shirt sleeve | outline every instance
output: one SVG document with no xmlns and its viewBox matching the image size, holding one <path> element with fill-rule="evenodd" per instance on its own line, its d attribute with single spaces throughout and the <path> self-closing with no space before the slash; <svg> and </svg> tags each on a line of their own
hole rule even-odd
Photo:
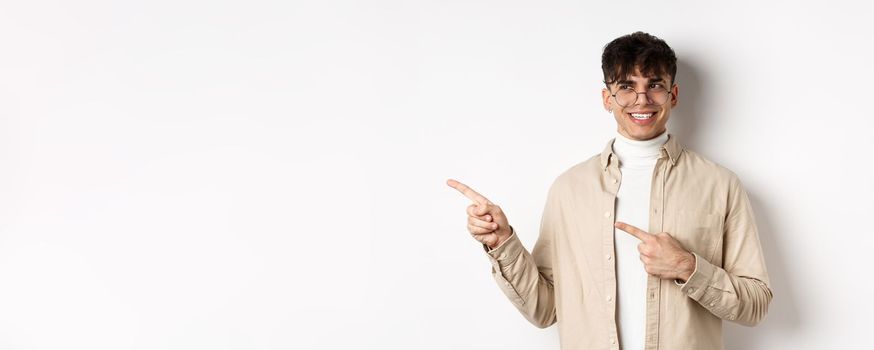
<svg viewBox="0 0 874 350">
<path fill-rule="evenodd" d="M 555 199 L 550 195 L 547 200 L 541 222 L 540 234 L 532 252 L 527 251 L 511 226 L 511 236 L 492 250 L 483 244 L 483 248 L 492 266 L 491 273 L 501 290 L 528 321 L 540 328 L 545 328 L 557 322 L 556 316 L 553 275 L 552 270 L 554 254 L 553 242 L 555 223 L 555 205 L 551 202 Z"/>
<path fill-rule="evenodd" d="M 677 283 L 684 294 L 693 299 L 716 316 L 747 326 L 755 326 L 766 316 L 773 294 L 769 286 L 769 280 L 754 218 L 749 199 L 739 180 L 733 175 L 730 187 L 727 210 L 723 234 L 723 267 L 716 266 L 694 252 L 696 260 L 695 271 L 684 284 Z"/>
</svg>

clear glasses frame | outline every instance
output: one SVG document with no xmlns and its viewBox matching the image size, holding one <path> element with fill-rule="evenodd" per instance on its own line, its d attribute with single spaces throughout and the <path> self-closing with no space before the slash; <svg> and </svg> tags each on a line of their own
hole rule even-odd
<svg viewBox="0 0 874 350">
<path fill-rule="evenodd" d="M 627 107 L 637 102 L 637 98 L 640 94 L 644 94 L 648 101 L 652 101 L 654 105 L 661 106 L 667 102 L 672 93 L 669 89 L 664 88 L 648 89 L 644 92 L 638 92 L 632 88 L 630 90 L 626 89 L 620 89 L 616 92 L 611 94 L 617 104 L 622 107 Z M 626 94 L 622 99 L 624 100 L 629 99 L 628 103 L 624 104 L 620 102 L 620 97 L 616 96 L 620 94 Z M 631 97 L 632 93 L 634 97 Z M 608 86 L 608 91 L 610 90 Z"/>
</svg>

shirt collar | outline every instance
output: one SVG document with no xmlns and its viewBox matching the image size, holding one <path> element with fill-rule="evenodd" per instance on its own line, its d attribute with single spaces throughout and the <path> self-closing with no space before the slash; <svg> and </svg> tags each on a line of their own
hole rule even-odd
<svg viewBox="0 0 874 350">
<path fill-rule="evenodd" d="M 682 144 L 679 143 L 676 136 L 672 134 L 668 134 L 668 139 L 664 145 L 660 148 L 664 150 L 663 155 L 666 153 L 670 161 L 672 166 L 675 165 L 680 155 L 684 148 Z M 614 137 L 613 139 L 609 140 L 606 146 L 600 155 L 600 161 L 603 169 L 607 168 L 611 160 L 617 159 L 617 157 L 613 152 L 612 146 L 615 139 Z"/>
</svg>

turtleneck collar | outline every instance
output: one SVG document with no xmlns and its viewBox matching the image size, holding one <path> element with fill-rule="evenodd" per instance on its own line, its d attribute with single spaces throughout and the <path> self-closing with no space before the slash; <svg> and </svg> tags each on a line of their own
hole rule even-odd
<svg viewBox="0 0 874 350">
<path fill-rule="evenodd" d="M 660 155 L 660 149 L 668 140 L 668 133 L 666 131 L 656 137 L 648 140 L 641 141 L 629 139 L 618 132 L 612 147 L 614 152 L 619 159 L 620 167 L 648 167 L 655 164 Z"/>
</svg>

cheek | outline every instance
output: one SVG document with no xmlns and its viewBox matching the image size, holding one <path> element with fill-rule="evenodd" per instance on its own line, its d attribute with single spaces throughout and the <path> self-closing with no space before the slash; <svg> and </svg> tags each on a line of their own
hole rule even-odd
<svg viewBox="0 0 874 350">
<path fill-rule="evenodd" d="M 668 110 L 664 110 L 664 108 L 661 112 L 661 118 L 660 118 L 662 122 L 666 122 L 670 115 L 670 111 Z"/>
</svg>

